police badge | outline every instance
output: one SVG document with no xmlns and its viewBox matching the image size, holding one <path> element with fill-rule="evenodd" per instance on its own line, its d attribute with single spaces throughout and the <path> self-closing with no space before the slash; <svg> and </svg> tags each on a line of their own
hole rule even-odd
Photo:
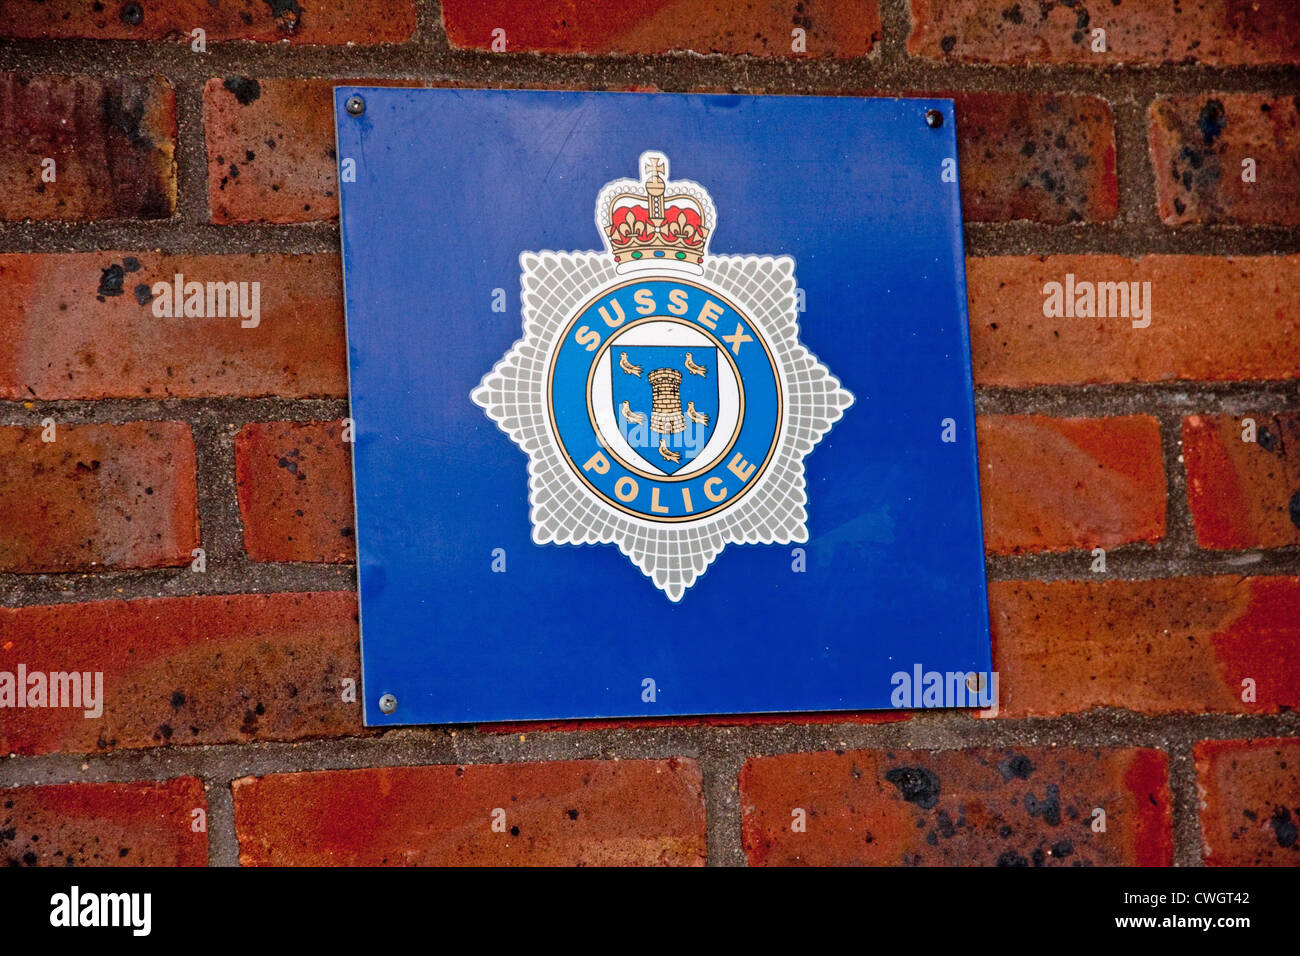
<svg viewBox="0 0 1300 956">
<path fill-rule="evenodd" d="M 786 544 L 808 541 L 804 458 L 853 402 L 853 397 L 799 341 L 795 264 L 790 256 L 709 256 L 708 249 L 719 219 L 706 188 L 687 180 L 670 180 L 668 156 L 649 150 L 639 157 L 640 178 L 610 181 L 597 196 L 595 216 L 605 252 L 525 252 L 520 256 L 524 336 L 482 381 L 471 397 L 527 455 L 533 541 L 539 544 L 614 544 L 672 601 L 677 602 L 729 544 Z"/>
</svg>

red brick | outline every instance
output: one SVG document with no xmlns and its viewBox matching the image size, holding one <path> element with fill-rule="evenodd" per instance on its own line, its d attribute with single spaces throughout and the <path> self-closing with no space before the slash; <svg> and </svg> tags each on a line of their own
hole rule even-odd
<svg viewBox="0 0 1300 956">
<path fill-rule="evenodd" d="M 301 11 L 297 3 L 274 4 L 257 0 L 220 4 L 210 0 L 169 0 L 165 3 L 90 3 L 85 0 L 7 0 L 0 8 L 0 36 L 35 39 L 66 39 L 70 38 L 192 41 L 191 30 L 203 28 L 207 44 L 229 40 L 247 40 L 312 45 L 398 43 L 409 39 L 417 24 L 414 0 L 332 0 Z M 132 16 L 131 6 L 139 10 L 139 16 Z"/>
<path fill-rule="evenodd" d="M 353 502 L 350 447 L 343 440 L 340 422 L 322 423 L 273 422 L 247 424 L 236 437 L 236 468 L 238 496 L 246 550 L 254 561 L 291 561 L 346 562 L 355 558 Z"/>
<path fill-rule="evenodd" d="M 8 347 L 0 352 L 0 397 L 10 399 L 187 398 L 273 395 L 291 398 L 348 394 L 340 264 L 338 255 L 163 255 L 146 251 L 60 254 L 0 254 L 0 339 Z M 155 282 L 173 283 L 178 272 L 189 282 L 258 282 L 260 291 L 260 323 L 246 329 L 240 317 L 155 317 L 151 289 Z"/>
<path fill-rule="evenodd" d="M 0 220 L 167 219 L 176 205 L 176 170 L 174 158 L 176 131 L 174 90 L 161 78 L 62 76 L 0 73 Z M 43 159 L 54 159 L 56 182 L 42 182 Z"/>
<path fill-rule="evenodd" d="M 1300 98 L 1242 94 L 1215 93 L 1159 98 L 1149 107 L 1151 163 L 1155 172 L 1159 214 L 1168 226 L 1189 223 L 1300 226 Z M 1254 159 L 1256 182 L 1243 182 L 1243 160 Z M 1293 15 L 1300 21 L 1300 7 L 1293 7 Z"/>
<path fill-rule="evenodd" d="M 744 849 L 751 865 L 927 865 L 998 866 L 1168 865 L 1172 863 L 1171 803 L 1166 756 L 1159 751 L 1138 749 L 1078 750 L 1061 747 L 1020 750 L 879 751 L 791 754 L 750 759 L 740 773 Z M 1105 810 L 1105 833 L 1092 832 L 1094 808 Z M 806 832 L 793 832 L 796 808 L 805 811 Z"/>
<path fill-rule="evenodd" d="M 1113 220 L 1119 212 L 1113 118 L 1109 104 L 1097 97 L 1047 94 L 953 93 L 958 139 L 958 154 L 963 214 L 966 221 L 1008 221 L 1025 219 L 1046 223 Z"/>
<path fill-rule="evenodd" d="M 877 0 L 805 0 L 795 5 L 769 0 L 572 0 L 550 5 L 519 4 L 506 0 L 443 0 L 442 7 L 447 39 L 453 48 L 491 50 L 496 28 L 505 30 L 506 52 L 573 53 L 601 54 L 616 53 L 649 54 L 686 50 L 704 54 L 721 53 L 774 57 L 850 58 L 867 55 L 881 38 L 881 23 Z M 792 53 L 792 31 L 797 27 L 806 30 L 806 54 Z"/>
<path fill-rule="evenodd" d="M 989 589 L 995 668 L 998 673 L 1002 717 L 1056 715 L 1107 706 L 1145 713 L 1275 713 L 1300 706 L 1300 577 L 1252 577 L 1217 576 L 1138 581 L 1118 580 L 992 583 Z M 1256 701 L 1242 701 L 1244 679 L 1254 680 Z"/>
<path fill-rule="evenodd" d="M 1126 543 L 1159 541 L 1165 534 L 1166 486 L 1158 422 L 1150 416 L 1091 419 L 1060 419 L 1036 416 L 983 416 L 976 421 L 986 550 L 1000 554 L 1078 549 L 1109 548 Z"/>
<path fill-rule="evenodd" d="M 1300 413 L 1277 414 L 1255 413 L 1246 415 L 1196 415 L 1184 419 L 1182 429 L 1183 452 L 1188 478 L 1188 498 L 1200 547 L 1222 549 L 1264 548 L 1300 544 Z M 1255 442 L 1243 441 L 1243 421 L 1250 417 L 1255 423 Z"/>
<path fill-rule="evenodd" d="M 1202 741 L 1193 748 L 1198 778 L 1200 819 L 1205 863 L 1217 866 L 1300 866 L 1300 839 L 1296 833 L 1300 825 L 1300 739 Z"/>
<path fill-rule="evenodd" d="M 1038 3 L 1027 0 L 911 0 L 913 27 L 907 50 L 914 55 L 964 62 L 1027 64 L 1037 63 L 1138 64 L 1195 63 L 1207 65 L 1250 65 L 1300 62 L 1300 12 L 1291 0 L 1146 0 L 1124 4 Z M 1092 52 L 1093 29 L 1105 29 L 1106 52 Z"/>
<path fill-rule="evenodd" d="M 1135 259 L 1104 255 L 974 257 L 966 261 L 974 378 L 979 385 L 1010 386 L 1168 381 L 1173 380 L 1232 381 L 1280 380 L 1300 377 L 1300 256 L 1230 257 L 1155 255 Z M 1150 281 L 1150 327 L 1134 329 L 1131 318 L 1045 318 L 1045 283 L 1065 283 L 1067 274 L 1089 283 Z"/>
<path fill-rule="evenodd" d="M 242 779 L 234 782 L 236 828 L 243 865 L 702 865 L 705 860 L 705 812 L 700 771 L 694 760 L 587 761 L 469 766 L 423 766 L 311 772 Z M 493 832 L 493 810 L 505 810 L 504 832 Z"/>
<path fill-rule="evenodd" d="M 182 777 L 163 782 L 85 783 L 0 789 L 0 862 L 13 866 L 106 867 L 139 866 L 207 866 L 207 831 L 194 832 L 192 810 L 208 810 L 202 782 L 195 777 Z"/>
<path fill-rule="evenodd" d="M 0 427 L 0 499 L 6 502 L 6 519 L 0 523 L 0 570 L 21 572 L 68 571 L 94 568 L 141 568 L 189 564 L 192 550 L 199 546 L 195 450 L 190 427 L 182 423 L 145 421 L 114 425 L 54 425 L 54 442 L 43 441 L 44 427 Z"/>
<path fill-rule="evenodd" d="M 87 719 L 82 709 L 7 709 L 0 727 L 0 753 L 90 752 L 107 749 L 311 738 L 362 733 L 360 703 L 342 701 L 344 677 L 359 681 L 358 632 L 355 595 L 348 592 L 214 595 L 0 609 L 0 669 L 15 674 L 20 663 L 30 672 L 103 672 L 103 716 Z"/>
<path fill-rule="evenodd" d="M 282 79 L 260 80 L 243 77 L 209 79 L 204 92 L 204 115 L 208 160 L 208 193 L 212 220 L 217 223 L 266 222 L 286 223 L 338 218 L 337 175 L 332 90 L 343 81 Z"/>
</svg>

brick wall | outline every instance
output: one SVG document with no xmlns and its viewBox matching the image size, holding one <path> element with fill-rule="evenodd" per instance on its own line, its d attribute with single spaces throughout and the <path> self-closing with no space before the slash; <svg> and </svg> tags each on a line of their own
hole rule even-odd
<svg viewBox="0 0 1300 956">
<path fill-rule="evenodd" d="M 210 4 L 205 0 L 8 0 L 0 11 L 0 669 L 102 671 L 104 711 L 0 709 L 0 825 L 0 858 L 24 864 L 497 863 L 1300 864 L 1300 31 L 1300 8 L 1288 0 L 1112 0 L 1106 4 L 1043 0 L 636 0 L 526 4 L 488 0 L 351 0 Z M 348 447 L 340 438 L 347 398 L 330 86 L 355 79 L 430 85 L 810 94 L 951 94 L 957 103 L 971 327 L 999 715 L 941 712 L 595 722 L 367 731 L 346 687 L 359 676 Z M 264 282 L 259 325 L 154 316 L 151 284 L 179 273 L 207 280 Z M 1044 316 L 1043 286 L 1079 280 L 1151 282 L 1152 322 Z"/>
</svg>

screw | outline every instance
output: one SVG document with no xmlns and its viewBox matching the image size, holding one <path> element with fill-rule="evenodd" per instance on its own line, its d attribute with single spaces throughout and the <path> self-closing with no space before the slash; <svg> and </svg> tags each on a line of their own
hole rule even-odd
<svg viewBox="0 0 1300 956">
<path fill-rule="evenodd" d="M 393 714 L 397 708 L 397 698 L 392 694 L 384 694 L 379 699 L 378 705 L 381 712 L 385 714 Z"/>
<path fill-rule="evenodd" d="M 365 107 L 364 100 L 359 96 L 353 95 L 346 100 L 345 107 L 346 111 L 351 115 L 358 116 L 364 113 Z"/>
<path fill-rule="evenodd" d="M 926 112 L 925 119 L 927 126 L 933 129 L 941 128 L 944 120 L 942 112 L 932 109 Z"/>
</svg>

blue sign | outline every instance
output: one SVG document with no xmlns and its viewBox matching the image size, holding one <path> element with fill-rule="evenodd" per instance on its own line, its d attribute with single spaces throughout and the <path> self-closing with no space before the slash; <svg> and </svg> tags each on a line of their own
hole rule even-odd
<svg viewBox="0 0 1300 956">
<path fill-rule="evenodd" d="M 997 687 L 991 671 L 952 105 L 951 101 L 342 88 L 336 94 L 354 453 L 365 713 L 368 725 L 989 705 Z"/>
</svg>

